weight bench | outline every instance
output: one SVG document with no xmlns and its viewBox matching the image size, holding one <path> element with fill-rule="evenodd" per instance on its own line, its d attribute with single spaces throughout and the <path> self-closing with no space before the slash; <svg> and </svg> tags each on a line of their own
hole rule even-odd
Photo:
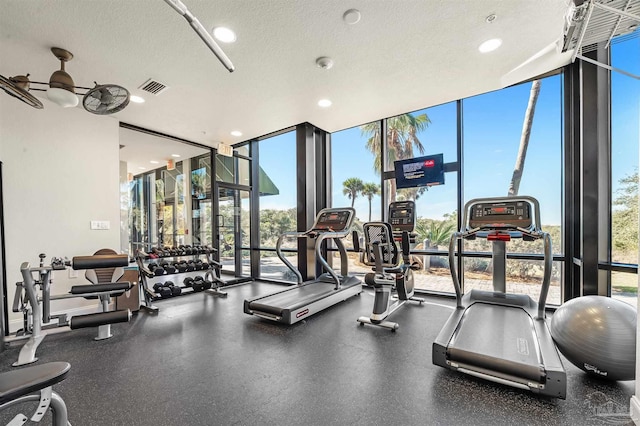
<svg viewBox="0 0 640 426">
<path fill-rule="evenodd" d="M 70 426 L 67 417 L 67 410 L 66 405 L 60 395 L 52 390 L 52 386 L 64 380 L 70 369 L 70 364 L 66 362 L 52 362 L 28 367 L 18 370 L 0 373 L 0 411 L 20 403 L 32 401 L 39 401 L 39 405 L 30 419 L 22 413 L 17 414 L 6 426 L 17 426 L 24 425 L 27 421 L 38 422 L 43 418 L 49 407 L 52 411 L 53 426 Z"/>
<path fill-rule="evenodd" d="M 88 256 L 78 256 L 69 261 L 61 262 L 58 258 L 49 266 L 31 267 L 27 261 L 21 265 L 23 283 L 18 283 L 26 293 L 26 302 L 23 308 L 25 315 L 25 335 L 15 339 L 29 338 L 21 349 L 18 359 L 12 366 L 18 366 L 32 363 L 38 360 L 35 355 L 38 347 L 46 335 L 49 328 L 67 326 L 71 329 L 75 329 L 98 326 L 98 335 L 94 340 L 101 340 L 111 337 L 110 325 L 114 323 L 127 322 L 132 318 L 130 309 L 119 311 L 108 311 L 110 296 L 118 296 L 131 288 L 133 284 L 126 282 L 107 282 L 103 279 L 98 279 L 97 276 L 112 278 L 106 281 L 114 281 L 120 278 L 123 273 L 122 267 L 128 266 L 129 260 L 127 255 L 120 255 L 113 253 Z M 68 320 L 67 314 L 51 315 L 50 301 L 77 297 L 92 298 L 99 298 L 103 312 L 73 316 Z M 87 272 L 87 279 L 97 284 L 72 286 L 68 294 L 51 295 L 51 273 L 55 270 L 64 270 L 66 266 L 71 266 L 75 270 L 96 270 Z M 42 298 L 38 297 L 36 288 L 39 284 L 42 290 Z M 53 320 L 57 320 L 57 324 L 49 325 Z M 17 304 L 14 300 L 14 312 Z M 16 293 L 16 299 L 20 296 Z"/>
</svg>

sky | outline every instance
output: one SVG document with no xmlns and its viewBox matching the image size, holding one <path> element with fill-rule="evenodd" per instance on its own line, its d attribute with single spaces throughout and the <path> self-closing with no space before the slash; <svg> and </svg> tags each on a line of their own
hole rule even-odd
<svg viewBox="0 0 640 426">
<path fill-rule="evenodd" d="M 525 113 L 532 83 L 519 85 L 463 100 L 464 180 L 464 201 L 479 197 L 506 196 L 518 152 Z M 540 201 L 542 224 L 560 225 L 562 214 L 562 168 L 563 164 L 562 95 L 562 77 L 558 75 L 543 80 L 536 107 L 519 194 L 533 196 Z M 620 179 L 637 170 L 640 120 L 640 82 L 628 76 L 612 72 L 612 177 L 614 198 Z M 332 134 L 332 161 L 333 207 L 350 206 L 352 201 L 342 193 L 343 181 L 356 176 L 366 182 L 379 183 L 380 179 L 373 169 L 373 155 L 366 147 L 367 136 L 362 134 L 359 126 Z M 260 157 L 261 166 L 280 190 L 280 195 L 261 198 L 261 209 L 288 209 L 296 206 L 295 175 L 295 134 L 291 132 L 261 142 Z M 418 137 L 425 149 L 424 155 L 443 153 L 445 163 L 456 161 L 456 103 L 452 102 L 412 113 L 427 113 L 431 123 Z M 446 173 L 444 185 L 432 187 L 415 202 L 418 217 L 437 219 L 456 210 L 456 173 Z M 640 37 L 612 45 L 612 65 L 640 76 Z M 368 201 L 361 196 L 356 198 L 355 206 L 359 220 L 368 221 Z M 372 203 L 372 220 L 380 219 L 380 197 L 375 196 Z"/>
</svg>

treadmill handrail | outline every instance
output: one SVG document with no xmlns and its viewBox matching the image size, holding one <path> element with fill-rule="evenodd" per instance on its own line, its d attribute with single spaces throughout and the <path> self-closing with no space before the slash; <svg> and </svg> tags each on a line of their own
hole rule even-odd
<svg viewBox="0 0 640 426">
<path fill-rule="evenodd" d="M 552 244 L 550 234 L 545 232 L 542 232 L 544 240 L 544 269 L 543 282 L 538 303 L 538 317 L 535 319 L 541 320 L 545 320 L 545 307 L 549 289 L 552 269 Z"/>
<path fill-rule="evenodd" d="M 306 232 L 285 232 L 280 235 L 277 241 L 276 246 L 276 252 L 278 256 L 289 269 L 296 275 L 297 279 L 297 284 L 299 285 L 303 283 L 303 279 L 301 273 L 293 265 L 290 261 L 286 259 L 286 258 L 282 252 L 281 247 L 282 243 L 286 238 L 291 237 L 297 237 L 306 236 Z"/>
<path fill-rule="evenodd" d="M 462 304 L 462 291 L 458 276 L 456 269 L 455 254 L 455 246 L 458 239 L 462 237 L 463 232 L 456 232 L 451 235 L 449 246 L 449 263 L 450 271 L 452 278 L 456 295 L 456 307 L 460 309 L 465 308 Z"/>
<path fill-rule="evenodd" d="M 536 320 L 545 320 L 545 311 L 546 301 L 550 285 L 553 258 L 552 257 L 552 244 L 550 234 L 541 231 L 537 233 L 543 239 L 544 245 L 544 266 L 543 279 L 538 304 L 538 312 Z M 455 254 L 455 243 L 459 238 L 463 238 L 468 233 L 464 232 L 456 232 L 452 234 L 449 245 L 449 265 L 453 283 L 456 294 L 456 304 L 457 308 L 465 308 L 462 304 L 462 289 L 456 269 Z"/>
<path fill-rule="evenodd" d="M 310 237 L 316 239 L 316 245 L 315 250 L 316 254 L 316 258 L 336 282 L 336 289 L 340 288 L 340 280 L 336 273 L 322 256 L 320 246 L 324 240 L 330 238 L 335 241 L 340 253 L 341 261 L 341 275 L 346 277 L 348 268 L 348 261 L 345 247 L 341 240 L 343 238 L 350 233 L 350 229 L 343 232 L 319 232 L 315 229 L 313 232 L 305 231 L 301 232 L 297 231 L 286 232 L 280 235 L 276 244 L 276 252 L 278 256 L 285 264 L 297 277 L 297 284 L 300 285 L 304 282 L 301 274 L 285 256 L 282 252 L 281 247 L 284 240 L 289 237 L 297 237 L 295 238 Z"/>
<path fill-rule="evenodd" d="M 506 233 L 510 234 L 511 238 L 521 238 L 525 236 L 535 239 L 539 239 L 544 237 L 544 232 L 537 230 L 533 230 L 527 229 L 520 227 L 508 227 L 498 229 L 484 226 L 484 227 L 471 228 L 462 232 L 461 238 L 468 238 L 475 235 L 481 238 L 486 238 L 486 235 L 479 235 L 482 233 L 489 233 L 492 231 L 497 231 Z"/>
<path fill-rule="evenodd" d="M 346 250 L 342 242 L 335 232 L 330 232 L 326 233 L 322 233 L 317 237 L 315 250 L 316 254 L 316 258 L 333 279 L 336 284 L 335 289 L 338 290 L 341 285 L 340 279 L 322 255 L 321 245 L 324 240 L 328 238 L 332 238 L 338 247 L 341 259 L 341 274 L 343 277 L 347 275 L 347 261 Z"/>
</svg>

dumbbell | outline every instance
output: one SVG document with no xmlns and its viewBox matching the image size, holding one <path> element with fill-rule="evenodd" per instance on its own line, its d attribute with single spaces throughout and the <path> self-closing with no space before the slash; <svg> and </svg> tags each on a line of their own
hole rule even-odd
<svg viewBox="0 0 640 426">
<path fill-rule="evenodd" d="M 183 284 L 187 287 L 192 287 L 194 279 L 191 277 L 186 277 L 185 279 L 184 277 Z"/>
<path fill-rule="evenodd" d="M 204 290 L 208 290 L 212 288 L 213 284 L 213 282 L 209 280 L 205 279 L 204 282 Z"/>
<path fill-rule="evenodd" d="M 164 286 L 159 289 L 159 293 L 162 298 L 167 298 L 172 296 L 172 292 L 170 287 L 166 287 Z"/>
<path fill-rule="evenodd" d="M 159 276 L 164 275 L 166 271 L 165 270 L 163 267 L 159 266 L 158 265 L 155 269 L 154 267 L 153 273 L 155 276 Z"/>
<path fill-rule="evenodd" d="M 182 291 L 181 287 L 174 285 L 170 287 L 171 291 L 173 296 L 179 296 L 182 292 Z"/>
<path fill-rule="evenodd" d="M 173 265 L 168 264 L 168 265 L 164 267 L 165 270 L 167 274 L 174 274 L 177 272 L 177 268 Z"/>
<path fill-rule="evenodd" d="M 196 276 L 198 277 L 195 277 L 192 283 L 192 288 L 193 286 L 194 291 L 203 291 L 205 287 L 205 281 L 203 277 L 199 276 Z"/>
<path fill-rule="evenodd" d="M 164 288 L 168 288 L 170 291 L 170 296 L 175 296 L 180 295 L 182 291 L 180 287 L 175 285 L 172 281 L 166 281 L 163 285 Z"/>
<path fill-rule="evenodd" d="M 182 261 L 174 264 L 180 274 L 187 271 L 187 263 L 186 261 Z"/>
<path fill-rule="evenodd" d="M 202 270 L 203 268 L 203 261 L 200 259 L 196 259 L 194 262 L 195 271 L 196 270 Z"/>
<path fill-rule="evenodd" d="M 153 286 L 154 292 L 160 294 L 160 290 L 163 286 L 163 284 L 161 283 L 155 283 Z"/>
<path fill-rule="evenodd" d="M 187 263 L 187 267 L 186 271 L 189 272 L 195 271 L 196 269 L 195 264 L 193 260 L 189 260 Z"/>
<path fill-rule="evenodd" d="M 204 270 L 208 270 L 210 268 L 210 264 L 206 262 L 202 262 L 201 269 Z"/>
</svg>

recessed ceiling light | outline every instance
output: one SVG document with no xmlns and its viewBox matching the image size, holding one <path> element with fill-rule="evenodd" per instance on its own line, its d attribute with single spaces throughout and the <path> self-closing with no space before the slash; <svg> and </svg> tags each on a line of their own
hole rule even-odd
<svg viewBox="0 0 640 426">
<path fill-rule="evenodd" d="M 327 99 L 322 99 L 318 101 L 318 104 L 319 106 L 324 108 L 329 107 L 332 105 L 332 101 L 331 101 Z"/>
<path fill-rule="evenodd" d="M 159 164 L 159 161 L 151 160 L 150 163 L 153 164 Z"/>
<path fill-rule="evenodd" d="M 236 34 L 232 30 L 225 27 L 215 27 L 212 32 L 213 36 L 218 40 L 225 43 L 231 43 L 236 41 Z"/>
<path fill-rule="evenodd" d="M 182 156 L 178 154 L 172 154 L 171 156 L 176 158 L 180 158 Z"/>
<path fill-rule="evenodd" d="M 487 53 L 495 50 L 500 47 L 502 43 L 502 39 L 494 38 L 496 39 L 491 39 L 486 41 L 481 44 L 478 48 L 481 53 Z"/>
<path fill-rule="evenodd" d="M 144 103 L 145 101 L 145 99 L 139 96 L 133 95 L 131 95 L 129 99 L 130 99 L 131 102 L 138 103 Z"/>
<path fill-rule="evenodd" d="M 233 131 L 231 131 L 231 135 L 234 136 L 238 137 L 242 136 L 242 132 L 235 130 Z"/>
</svg>

